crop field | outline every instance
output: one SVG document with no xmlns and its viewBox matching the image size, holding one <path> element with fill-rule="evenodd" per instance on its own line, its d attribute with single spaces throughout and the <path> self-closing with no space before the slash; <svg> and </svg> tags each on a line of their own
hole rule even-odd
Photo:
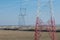
<svg viewBox="0 0 60 40">
<path fill-rule="evenodd" d="M 0 40 L 34 40 L 34 32 L 28 31 L 17 31 L 5 30 L 0 30 Z M 42 32 L 42 35 L 41 40 L 51 40 L 48 33 L 46 32 Z M 59 32 L 55 33 L 57 34 L 57 40 L 60 40 L 60 33 Z"/>
</svg>

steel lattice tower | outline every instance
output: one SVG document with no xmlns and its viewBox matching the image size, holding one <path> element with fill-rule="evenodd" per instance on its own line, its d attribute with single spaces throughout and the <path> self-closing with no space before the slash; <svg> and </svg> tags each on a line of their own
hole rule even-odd
<svg viewBox="0 0 60 40">
<path fill-rule="evenodd" d="M 19 22 L 18 20 L 19 27 L 24 26 L 25 26 L 25 21 L 26 11 L 26 7 L 23 5 L 25 4 L 24 1 L 21 0 L 20 3 L 20 9 L 19 18 Z"/>
<path fill-rule="evenodd" d="M 50 17 L 51 15 L 50 19 L 48 27 L 47 25 L 47 30 L 49 33 L 51 40 L 57 40 L 56 36 L 56 32 L 55 23 L 55 19 L 53 17 L 53 4 L 52 0 L 49 0 L 49 3 L 50 7 L 49 5 L 50 11 Z M 35 29 L 35 33 L 34 40 L 43 40 L 41 39 L 42 33 L 42 28 L 43 28 L 41 24 L 42 24 L 42 22 L 40 18 L 39 20 L 40 8 L 40 0 L 38 0 L 38 3 L 37 7 L 38 5 L 37 12 L 36 22 Z"/>
<path fill-rule="evenodd" d="M 19 26 L 25 26 L 25 20 L 26 12 L 26 8 L 20 8 L 19 20 Z"/>
<path fill-rule="evenodd" d="M 35 29 L 35 33 L 34 40 L 39 40 L 41 36 L 41 35 L 42 25 L 41 27 L 42 22 L 41 19 L 39 19 L 40 14 L 39 16 L 40 12 L 40 0 L 38 0 L 37 5 L 37 10 L 36 21 Z"/>
<path fill-rule="evenodd" d="M 55 20 L 53 16 L 53 12 L 54 14 L 53 9 L 53 2 L 52 1 L 54 0 L 49 0 L 50 8 L 50 20 L 48 30 L 50 34 L 51 40 L 57 40 L 56 33 L 56 31 Z"/>
</svg>

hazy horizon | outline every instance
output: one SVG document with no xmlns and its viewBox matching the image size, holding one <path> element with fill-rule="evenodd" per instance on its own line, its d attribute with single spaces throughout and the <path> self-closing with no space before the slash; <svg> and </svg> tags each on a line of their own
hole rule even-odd
<svg viewBox="0 0 60 40">
<path fill-rule="evenodd" d="M 19 23 L 18 19 L 19 21 L 18 17 L 19 19 L 20 7 L 26 8 L 27 9 L 26 12 L 25 21 L 25 25 L 35 25 L 36 18 L 37 4 L 37 0 L 0 0 L 0 25 L 18 25 L 18 21 Z M 46 0 L 42 0 L 41 2 L 41 6 L 43 5 L 47 5 L 42 7 L 41 8 L 40 11 L 41 9 L 40 18 L 44 21 L 42 22 L 47 22 L 48 21 L 50 16 L 49 12 L 49 8 L 47 7 L 49 7 L 48 0 L 44 1 Z M 54 16 L 56 21 L 56 25 L 59 25 L 60 23 L 60 18 L 59 20 L 60 14 L 60 0 L 53 0 L 53 5 L 54 3 L 53 7 L 54 11 Z M 23 1 L 22 5 L 23 4 L 21 7 L 21 1 L 22 3 Z"/>
</svg>

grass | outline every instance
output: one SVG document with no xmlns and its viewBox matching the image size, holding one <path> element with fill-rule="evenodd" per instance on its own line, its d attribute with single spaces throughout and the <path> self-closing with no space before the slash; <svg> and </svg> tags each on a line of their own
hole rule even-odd
<svg viewBox="0 0 60 40">
<path fill-rule="evenodd" d="M 34 40 L 34 32 L 22 31 L 12 31 L 4 30 L 0 30 L 0 40 Z M 49 33 L 43 32 L 42 35 L 41 40 L 49 40 L 50 38 L 48 34 Z M 57 33 L 57 36 L 58 40 L 60 40 L 60 33 Z"/>
</svg>

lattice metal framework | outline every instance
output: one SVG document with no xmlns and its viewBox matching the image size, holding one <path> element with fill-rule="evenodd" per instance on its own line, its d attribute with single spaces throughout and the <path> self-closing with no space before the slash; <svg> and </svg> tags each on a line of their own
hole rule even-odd
<svg viewBox="0 0 60 40">
<path fill-rule="evenodd" d="M 49 0 L 49 3 L 50 7 L 49 5 L 50 11 L 50 17 L 51 15 L 49 23 L 47 27 L 47 30 L 49 33 L 51 40 L 57 40 L 56 36 L 56 32 L 55 19 L 53 17 L 53 4 L 52 0 Z M 43 40 L 41 39 L 42 33 L 42 28 L 43 28 L 41 24 L 42 24 L 42 22 L 39 18 L 40 10 L 40 0 L 38 0 L 38 4 L 37 7 L 38 5 L 37 11 L 37 15 L 35 28 L 35 33 L 34 40 Z"/>
</svg>

